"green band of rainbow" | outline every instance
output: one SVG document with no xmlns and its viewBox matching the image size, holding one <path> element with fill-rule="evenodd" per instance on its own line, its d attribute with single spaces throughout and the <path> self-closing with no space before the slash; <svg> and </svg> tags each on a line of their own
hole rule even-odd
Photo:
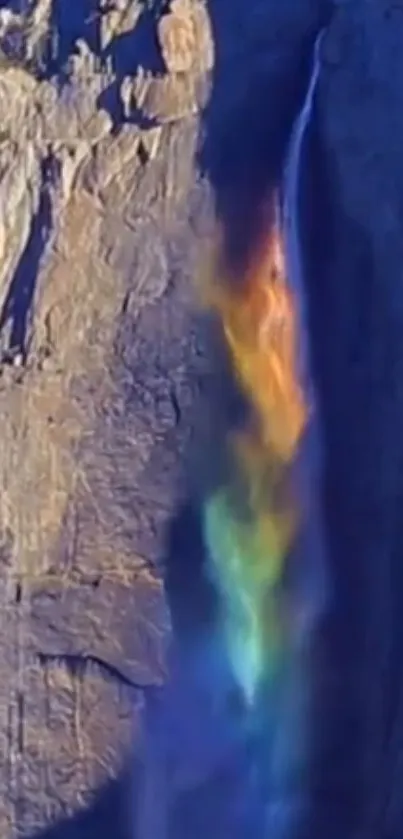
<svg viewBox="0 0 403 839">
<path fill-rule="evenodd" d="M 218 313 L 236 378 L 252 409 L 253 421 L 239 433 L 225 441 L 229 455 L 231 480 L 217 489 L 204 505 L 204 534 L 213 575 L 222 600 L 223 624 L 229 656 L 234 674 L 248 702 L 252 702 L 262 681 L 273 678 L 285 651 L 292 618 L 287 607 L 282 581 L 298 526 L 299 506 L 293 480 L 293 467 L 307 420 L 307 409 L 297 377 L 295 360 L 296 326 L 295 307 L 285 278 L 279 230 L 273 230 L 258 250 L 244 276 L 235 279 L 224 271 L 225 255 L 219 248 L 207 281 L 208 304 Z"/>
</svg>

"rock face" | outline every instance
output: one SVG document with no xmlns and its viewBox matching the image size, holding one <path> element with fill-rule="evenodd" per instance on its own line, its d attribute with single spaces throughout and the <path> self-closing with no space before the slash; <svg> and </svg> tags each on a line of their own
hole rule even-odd
<svg viewBox="0 0 403 839">
<path fill-rule="evenodd" d="M 196 253 L 195 224 L 207 199 L 202 186 L 194 186 L 194 153 L 198 129 L 196 83 L 211 65 L 212 40 L 204 7 L 181 11 L 193 31 L 184 66 L 172 69 L 175 36 L 161 25 L 157 14 L 134 1 L 119 4 L 85 3 L 85 14 L 70 14 L 71 3 L 37 1 L 24 16 L 6 8 L 0 9 L 2 57 L 0 72 L 1 152 L 0 183 L 0 407 L 3 428 L 0 461 L 0 661 L 0 834 L 3 839 L 35 835 L 47 827 L 51 835 L 100 836 L 100 828 L 130 836 L 129 789 L 119 780 L 133 762 L 141 708 L 148 691 L 164 682 L 170 623 L 162 575 L 170 525 L 184 493 L 183 453 L 200 417 L 200 392 L 209 371 L 191 285 Z M 118 93 L 125 77 L 115 63 L 128 38 L 134 67 L 123 67 L 134 86 L 142 57 L 161 52 L 162 73 L 149 79 L 153 126 L 144 128 L 129 114 L 121 119 Z M 175 80 L 178 70 L 187 89 L 185 105 L 178 108 Z M 170 87 L 173 99 L 164 101 L 164 91 Z M 112 800 L 109 816 L 102 802 Z M 102 788 L 100 816 L 96 798 Z"/>
<path fill-rule="evenodd" d="M 313 42 L 322 25 L 327 27 L 317 101 L 305 153 L 302 212 L 313 347 L 327 449 L 325 502 L 336 608 L 319 640 L 332 674 L 317 689 L 320 725 L 310 771 L 312 807 L 309 836 L 349 836 L 379 824 L 379 836 L 398 836 L 401 819 L 398 671 L 402 576 L 400 568 L 401 416 L 400 371 L 403 339 L 400 280 L 403 117 L 400 100 L 402 7 L 391 0 L 296 0 L 240 2 L 177 0 L 170 2 L 33 0 L 23 14 L 12 2 L 0 4 L 0 408 L 3 428 L 0 458 L 0 838 L 87 839 L 104 835 L 132 836 L 133 767 L 142 737 L 143 709 L 165 681 L 171 618 L 165 581 L 170 526 L 184 500 L 192 447 L 203 450 L 208 400 L 215 381 L 208 331 L 200 318 L 192 289 L 200 239 L 208 232 L 211 207 L 208 188 L 195 166 L 201 111 L 212 89 L 202 163 L 211 181 L 235 259 L 243 260 L 253 244 L 265 195 L 279 177 L 287 139 L 306 85 Z M 225 822 L 190 818 L 187 808 L 175 814 L 176 836 L 225 835 Z M 189 776 L 208 776 L 210 753 L 201 768 L 189 767 Z M 175 550 L 190 557 L 193 539 Z"/>
</svg>

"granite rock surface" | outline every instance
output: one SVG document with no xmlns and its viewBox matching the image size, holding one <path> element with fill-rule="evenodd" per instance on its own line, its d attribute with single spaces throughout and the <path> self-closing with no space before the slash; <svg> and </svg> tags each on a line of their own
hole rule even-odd
<svg viewBox="0 0 403 839">
<path fill-rule="evenodd" d="M 326 514 L 338 607 L 320 641 L 332 663 L 318 687 L 320 730 L 309 776 L 313 806 L 307 836 L 398 836 L 401 820 L 399 674 L 396 667 L 401 629 L 400 501 L 402 489 L 400 369 L 403 337 L 401 296 L 403 111 L 401 107 L 403 6 L 399 0 L 253 0 L 173 0 L 161 3 L 136 0 L 34 0 L 0 5 L 0 486 L 0 838 L 83 839 L 133 836 L 134 767 L 144 744 L 144 718 L 169 679 L 167 650 L 177 618 L 167 580 L 172 550 L 192 590 L 192 556 L 200 539 L 196 525 L 179 514 L 210 441 L 209 409 L 224 382 L 209 329 L 201 315 L 192 283 L 212 218 L 211 186 L 235 257 L 241 262 L 252 248 L 265 196 L 280 176 L 285 147 L 308 80 L 313 42 L 325 25 L 320 82 L 305 154 L 302 199 L 307 285 L 312 314 L 312 340 L 329 457 L 326 466 Z M 183 801 L 174 812 L 172 837 L 236 836 L 228 816 L 240 779 L 231 776 L 232 732 L 198 759 L 193 733 L 174 751 L 174 793 Z M 190 690 L 189 704 L 210 729 L 210 705 L 197 680 L 169 693 L 168 716 L 175 741 L 178 710 Z M 190 533 L 171 540 L 174 520 Z"/>
</svg>

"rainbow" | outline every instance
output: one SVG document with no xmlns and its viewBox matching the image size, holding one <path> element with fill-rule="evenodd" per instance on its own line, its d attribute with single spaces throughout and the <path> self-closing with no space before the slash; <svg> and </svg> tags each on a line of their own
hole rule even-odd
<svg viewBox="0 0 403 839">
<path fill-rule="evenodd" d="M 297 344 L 296 305 L 286 277 L 280 223 L 276 222 L 254 253 L 242 277 L 236 276 L 226 263 L 225 252 L 219 237 L 204 283 L 204 292 L 209 306 L 218 316 L 236 379 L 250 406 L 252 416 L 241 432 L 229 433 L 225 442 L 229 460 L 228 479 L 205 500 L 203 514 L 205 540 L 213 577 L 220 595 L 224 636 L 232 671 L 248 706 L 252 705 L 263 683 L 274 680 L 286 653 L 292 621 L 283 583 L 288 559 L 297 535 L 301 514 L 294 468 L 309 416 L 309 409 L 298 379 L 296 362 Z"/>
</svg>

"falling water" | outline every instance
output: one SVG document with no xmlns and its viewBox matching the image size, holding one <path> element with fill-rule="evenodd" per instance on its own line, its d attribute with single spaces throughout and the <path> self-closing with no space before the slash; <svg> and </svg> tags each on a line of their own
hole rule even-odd
<svg viewBox="0 0 403 839">
<path fill-rule="evenodd" d="M 284 240 L 287 278 L 294 297 L 298 327 L 298 372 L 308 403 L 310 413 L 307 431 L 301 446 L 297 468 L 297 476 L 304 505 L 304 523 L 299 539 L 296 578 L 292 583 L 299 608 L 294 657 L 288 687 L 285 692 L 290 702 L 285 703 L 279 723 L 273 751 L 272 776 L 273 801 L 269 808 L 270 833 L 277 837 L 290 829 L 290 820 L 297 820 L 305 803 L 302 788 L 300 801 L 289 802 L 282 797 L 288 780 L 296 769 L 303 785 L 303 770 L 304 754 L 309 736 L 306 721 L 306 704 L 309 692 L 306 652 L 316 623 L 325 606 L 327 590 L 324 535 L 320 510 L 320 497 L 321 449 L 319 416 L 311 365 L 307 306 L 302 261 L 300 230 L 299 196 L 302 150 L 306 133 L 311 117 L 320 71 L 320 49 L 324 33 L 322 29 L 315 42 L 312 71 L 305 99 L 294 125 L 285 164 L 282 192 L 282 225 Z"/>
<path fill-rule="evenodd" d="M 301 110 L 294 124 L 284 172 L 283 197 L 283 227 L 286 251 L 287 275 L 297 303 L 299 324 L 300 348 L 299 360 L 301 381 L 308 394 L 312 393 L 312 382 L 310 374 L 310 364 L 308 342 L 307 312 L 305 303 L 303 274 L 301 262 L 301 245 L 299 231 L 299 193 L 301 157 L 304 139 L 311 116 L 320 70 L 320 49 L 324 34 L 323 29 L 315 40 L 313 68 L 306 96 Z"/>
<path fill-rule="evenodd" d="M 283 183 L 282 225 L 285 243 L 287 276 L 294 295 L 298 321 L 300 378 L 312 410 L 306 438 L 303 443 L 297 470 L 302 484 L 302 496 L 307 506 L 304 510 L 304 525 L 298 549 L 302 561 L 297 563 L 297 578 L 293 584 L 298 600 L 302 606 L 296 642 L 297 654 L 293 659 L 286 691 L 282 691 L 276 706 L 281 705 L 280 718 L 277 723 L 272 759 L 270 763 L 271 800 L 268 815 L 269 824 L 267 834 L 277 839 L 300 813 L 300 801 L 290 801 L 287 796 L 288 780 L 301 765 L 301 757 L 307 737 L 304 694 L 307 675 L 304 669 L 305 657 L 298 655 L 300 648 L 309 637 L 313 623 L 323 605 L 324 582 L 323 540 L 318 502 L 319 458 L 320 447 L 319 422 L 310 362 L 307 316 L 302 265 L 298 205 L 302 146 L 310 119 L 320 70 L 320 49 L 323 33 L 319 34 L 315 44 L 313 68 L 305 100 L 294 125 L 285 167 Z M 154 716 L 147 729 L 151 737 L 145 748 L 146 767 L 144 775 L 145 785 L 140 798 L 138 830 L 140 839 L 163 839 L 168 833 L 167 812 L 161 804 L 167 791 L 166 767 L 155 752 L 164 748 L 158 740 L 156 722 Z M 179 728 L 170 723 L 166 728 L 165 735 L 177 740 Z M 180 715 L 185 723 L 187 710 L 179 701 Z M 173 702 L 173 709 L 177 711 L 178 699 Z M 205 735 L 199 720 L 200 736 Z M 223 733 L 216 737 L 218 745 Z M 210 670 L 206 683 L 212 679 Z"/>
<path fill-rule="evenodd" d="M 302 496 L 309 506 L 304 511 L 308 529 L 300 547 L 303 554 L 300 585 L 302 589 L 301 594 L 306 606 L 305 613 L 309 625 L 323 608 L 327 586 L 325 582 L 324 539 L 318 507 L 319 487 L 321 476 L 321 457 L 322 449 L 319 410 L 312 373 L 307 304 L 301 250 L 299 197 L 302 149 L 307 129 L 310 121 L 321 68 L 320 50 L 325 32 L 323 29 L 317 37 L 314 48 L 313 67 L 305 99 L 294 125 L 284 171 L 282 217 L 286 259 L 286 270 L 289 284 L 294 295 L 298 327 L 298 372 L 307 400 L 310 413 L 306 436 L 301 447 L 299 478 L 302 482 Z"/>
</svg>

